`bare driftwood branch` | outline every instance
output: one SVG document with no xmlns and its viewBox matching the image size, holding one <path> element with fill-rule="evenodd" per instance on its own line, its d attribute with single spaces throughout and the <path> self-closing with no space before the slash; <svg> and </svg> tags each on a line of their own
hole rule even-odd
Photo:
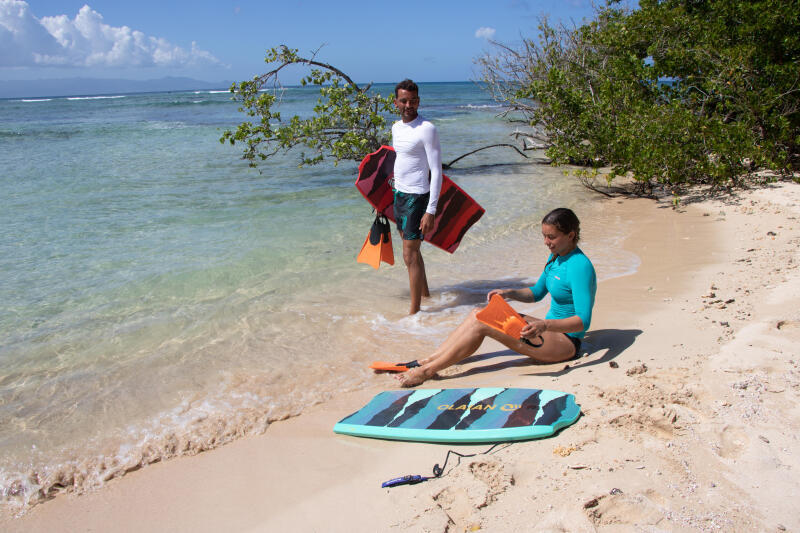
<svg viewBox="0 0 800 533">
<path fill-rule="evenodd" d="M 443 168 L 447 169 L 451 168 L 453 164 L 462 159 L 477 152 L 487 149 L 495 147 L 509 147 L 513 149 L 518 153 L 527 159 L 529 157 L 524 153 L 516 146 L 512 144 L 504 143 L 500 143 L 482 147 L 464 154 L 453 160 L 449 163 L 443 164 Z"/>
<path fill-rule="evenodd" d="M 578 176 L 578 179 L 582 186 L 592 191 L 603 195 L 610 198 L 623 197 L 644 197 L 651 198 L 655 197 L 654 192 L 652 188 L 652 184 L 645 184 L 637 182 L 632 183 L 621 186 L 616 186 L 599 184 L 596 178 L 588 176 Z"/>
<path fill-rule="evenodd" d="M 291 65 L 301 64 L 320 67 L 334 73 L 343 79 L 358 92 L 364 92 L 370 88 L 371 84 L 363 90 L 345 73 L 336 67 L 332 65 L 318 61 L 314 59 L 320 51 L 325 45 L 323 44 L 318 49 L 313 51 L 310 58 L 295 56 L 285 60 L 278 66 L 272 70 L 257 77 L 256 79 L 261 87 L 271 80 L 273 81 L 273 86 L 283 88 L 278 79 L 278 73 L 284 68 Z M 286 45 L 281 45 L 281 49 L 284 55 L 289 53 L 289 49 Z"/>
<path fill-rule="evenodd" d="M 606 197 L 613 198 L 617 195 L 602 189 L 597 186 L 595 180 L 584 177 L 579 177 L 579 180 L 584 187 L 590 190 L 606 196 Z"/>
</svg>

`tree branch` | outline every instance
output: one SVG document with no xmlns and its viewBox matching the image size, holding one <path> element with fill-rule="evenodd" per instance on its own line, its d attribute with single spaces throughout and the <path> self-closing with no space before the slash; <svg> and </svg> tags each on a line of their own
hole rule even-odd
<svg viewBox="0 0 800 533">
<path fill-rule="evenodd" d="M 518 153 L 527 159 L 529 157 L 521 151 L 520 151 L 518 147 L 514 145 L 505 143 L 500 143 L 482 147 L 464 154 L 453 160 L 447 164 L 443 164 L 443 169 L 449 169 L 458 161 L 468 156 L 480 151 L 491 148 L 496 147 L 509 147 L 513 149 Z"/>
</svg>

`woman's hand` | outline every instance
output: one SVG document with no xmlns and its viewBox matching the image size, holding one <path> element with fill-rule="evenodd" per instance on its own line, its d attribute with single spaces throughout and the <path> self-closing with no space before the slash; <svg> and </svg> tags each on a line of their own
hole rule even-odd
<svg viewBox="0 0 800 533">
<path fill-rule="evenodd" d="M 546 320 L 530 317 L 526 317 L 527 325 L 523 327 L 520 333 L 523 338 L 534 339 L 538 337 L 548 329 Z"/>
<path fill-rule="evenodd" d="M 506 295 L 507 290 L 503 289 L 492 289 L 487 295 L 487 302 L 491 299 L 493 295 L 497 294 L 505 299 L 506 298 L 505 293 Z"/>
<path fill-rule="evenodd" d="M 487 302 L 495 294 L 497 294 L 506 300 L 513 300 L 528 303 L 534 302 L 534 298 L 533 293 L 530 288 L 525 288 L 523 289 L 492 289 L 487 295 Z"/>
</svg>

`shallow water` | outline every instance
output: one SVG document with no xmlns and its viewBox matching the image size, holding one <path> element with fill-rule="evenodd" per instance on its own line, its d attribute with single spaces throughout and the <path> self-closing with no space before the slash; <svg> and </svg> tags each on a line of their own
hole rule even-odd
<svg viewBox="0 0 800 533">
<path fill-rule="evenodd" d="M 423 245 L 432 295 L 419 315 L 407 318 L 408 284 L 395 233 L 395 266 L 377 269 L 354 262 L 374 215 L 354 187 L 355 163 L 297 169 L 297 153 L 274 159 L 255 172 L 239 159 L 239 148 L 219 144 L 220 133 L 244 118 L 226 93 L 205 91 L 104 97 L 0 100 L 0 191 L 0 451 L 0 488 L 4 505 L 26 505 L 63 488 L 89 489 L 142 464 L 211 448 L 238 437 L 263 431 L 271 421 L 296 414 L 333 394 L 376 382 L 366 365 L 373 359 L 408 360 L 425 355 L 494 287 L 534 282 L 547 256 L 538 230 L 541 217 L 554 206 L 571 206 L 583 220 L 583 247 L 602 279 L 633 271 L 638 258 L 618 250 L 627 228 L 595 207 L 594 197 L 557 169 L 530 163 L 506 148 L 487 150 L 461 161 L 449 175 L 486 208 L 486 214 L 469 232 L 454 255 Z M 439 126 L 445 162 L 482 145 L 509 140 L 510 127 L 494 117 L 499 110 L 472 84 L 423 84 L 421 113 Z M 309 109 L 316 97 L 308 89 L 291 89 L 284 95 L 285 113 Z"/>
</svg>

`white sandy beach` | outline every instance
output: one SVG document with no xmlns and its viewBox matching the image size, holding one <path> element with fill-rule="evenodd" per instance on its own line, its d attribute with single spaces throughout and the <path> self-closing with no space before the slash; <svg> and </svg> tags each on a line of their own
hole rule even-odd
<svg viewBox="0 0 800 533">
<path fill-rule="evenodd" d="M 151 465 L 112 481 L 99 491 L 81 495 L 65 494 L 34 507 L 21 516 L 1 519 L 2 531 L 760 531 L 800 531 L 796 502 L 800 494 L 800 451 L 797 434 L 800 423 L 800 304 L 800 184 L 779 183 L 673 209 L 669 202 L 609 199 L 604 208 L 637 228 L 623 245 L 642 259 L 637 273 L 600 283 L 585 357 L 568 365 L 533 366 L 490 341 L 481 346 L 482 357 L 471 358 L 428 386 L 508 386 L 557 389 L 575 394 L 584 414 L 575 424 L 551 438 L 497 446 L 491 453 L 463 459 L 451 457 L 444 476 L 418 485 L 381 489 L 380 482 L 405 474 L 430 475 L 433 464 L 442 463 L 449 448 L 467 454 L 486 451 L 490 446 L 451 446 L 362 439 L 333 434 L 332 425 L 364 404 L 380 389 L 359 390 L 312 407 L 298 417 L 271 425 L 264 435 L 243 439 L 206 453 Z M 383 388 L 396 388 L 396 382 L 387 375 Z"/>
</svg>

